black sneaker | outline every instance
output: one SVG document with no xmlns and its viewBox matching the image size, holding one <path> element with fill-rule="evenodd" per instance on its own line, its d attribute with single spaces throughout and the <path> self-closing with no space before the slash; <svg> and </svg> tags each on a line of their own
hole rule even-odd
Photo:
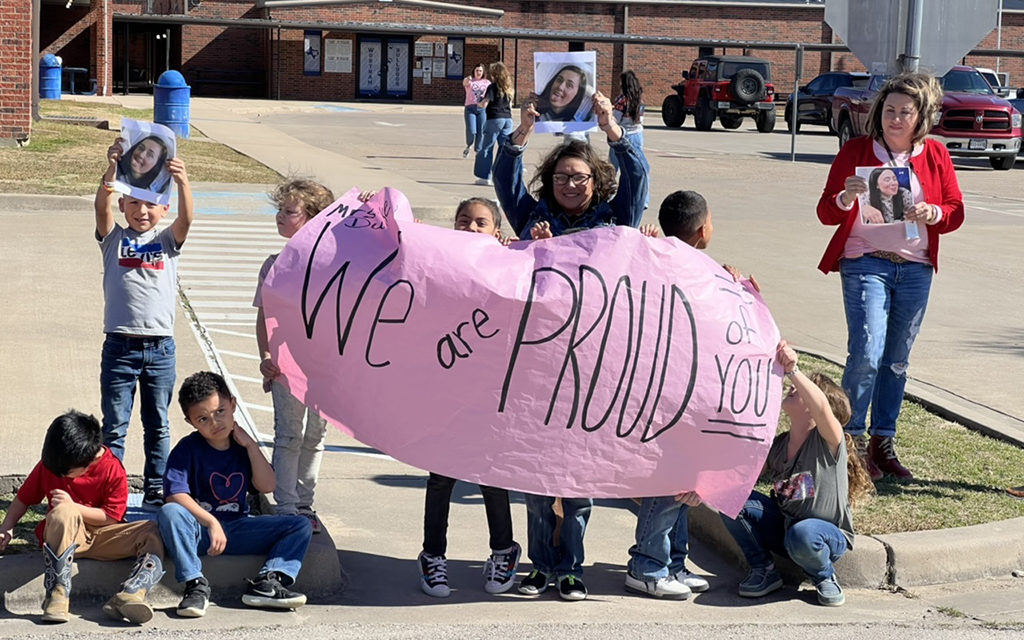
<svg viewBox="0 0 1024 640">
<path fill-rule="evenodd" d="M 565 576 L 559 583 L 559 592 L 562 599 L 572 601 L 578 601 L 586 599 L 588 592 L 586 587 L 581 579 L 570 576 Z"/>
<path fill-rule="evenodd" d="M 519 592 L 528 595 L 534 596 L 539 595 L 545 591 L 549 584 L 550 580 L 549 576 L 538 570 L 533 570 L 528 576 L 521 581 L 518 587 Z"/>
<path fill-rule="evenodd" d="M 164 497 L 162 488 L 157 488 L 153 489 L 146 489 L 143 497 L 142 504 L 142 509 L 155 511 L 160 509 L 164 504 Z"/>
<path fill-rule="evenodd" d="M 200 577 L 186 582 L 184 595 L 177 608 L 177 615 L 183 617 L 197 618 L 204 616 L 208 606 L 211 590 L 208 582 L 205 577 Z"/>
<path fill-rule="evenodd" d="M 279 575 L 275 571 L 260 575 L 249 581 L 250 585 L 246 592 L 242 597 L 242 602 L 248 606 L 281 609 L 293 609 L 306 604 L 306 596 L 302 594 L 288 590 L 282 585 Z"/>
</svg>

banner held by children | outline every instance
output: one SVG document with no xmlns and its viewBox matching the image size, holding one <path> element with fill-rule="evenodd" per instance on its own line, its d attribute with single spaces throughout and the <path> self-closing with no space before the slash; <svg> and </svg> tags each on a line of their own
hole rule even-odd
<svg viewBox="0 0 1024 640">
<path fill-rule="evenodd" d="M 760 296 L 747 284 L 738 284 L 707 255 L 674 239 L 651 239 L 628 227 L 608 227 L 504 248 L 492 237 L 415 224 L 406 198 L 389 188 L 362 204 L 355 188 L 307 223 L 287 244 L 264 283 L 263 298 L 271 349 L 292 393 L 355 438 L 411 465 L 468 481 L 534 493 L 572 497 L 659 496 L 695 489 L 706 502 L 732 516 L 740 509 L 758 475 L 776 430 L 781 398 L 781 370 L 773 359 L 780 334 Z"/>
</svg>

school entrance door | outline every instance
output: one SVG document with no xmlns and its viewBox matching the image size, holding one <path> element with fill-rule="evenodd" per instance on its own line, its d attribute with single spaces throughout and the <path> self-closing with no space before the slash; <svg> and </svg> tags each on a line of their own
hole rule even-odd
<svg viewBox="0 0 1024 640">
<path fill-rule="evenodd" d="M 383 37 L 367 36 L 359 38 L 359 59 L 358 63 L 359 73 L 358 98 L 403 100 L 411 98 L 412 73 L 411 38 L 405 37 Z"/>
</svg>

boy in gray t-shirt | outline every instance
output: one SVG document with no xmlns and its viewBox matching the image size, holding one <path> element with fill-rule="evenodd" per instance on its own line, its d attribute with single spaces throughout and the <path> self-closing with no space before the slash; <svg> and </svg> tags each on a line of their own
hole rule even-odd
<svg viewBox="0 0 1024 640">
<path fill-rule="evenodd" d="M 123 460 L 125 439 L 134 399 L 135 386 L 139 385 L 146 460 L 144 468 L 144 506 L 159 508 L 163 501 L 162 483 L 169 449 L 169 433 L 167 415 L 175 381 L 175 348 L 173 333 L 177 287 L 177 259 L 193 219 L 193 200 L 184 162 L 179 157 L 166 160 L 166 167 L 178 187 L 178 215 L 167 228 L 158 231 L 157 226 L 170 208 L 126 195 L 118 199 L 117 206 L 125 216 L 127 228 L 115 223 L 113 181 L 122 150 L 119 138 L 108 150 L 108 166 L 95 197 L 96 236 L 103 259 L 104 321 L 105 339 L 102 352 L 100 377 L 103 439 L 114 455 Z"/>
<path fill-rule="evenodd" d="M 781 588 L 783 583 L 772 561 L 772 552 L 790 557 L 814 583 L 819 603 L 826 606 L 841 606 L 846 599 L 835 575 L 833 565 L 854 543 L 850 500 L 861 496 L 871 484 L 858 455 L 847 456 L 847 438 L 841 426 L 851 417 L 849 401 L 839 385 L 824 375 L 806 376 L 797 368 L 797 353 L 783 339 L 778 346 L 777 359 L 793 385 L 781 404 L 791 423 L 790 430 L 776 437 L 766 460 L 765 471 L 773 486 L 771 497 L 754 491 L 735 519 L 721 517 L 743 552 L 750 567 L 749 575 L 739 584 L 739 596 L 760 597 Z"/>
</svg>

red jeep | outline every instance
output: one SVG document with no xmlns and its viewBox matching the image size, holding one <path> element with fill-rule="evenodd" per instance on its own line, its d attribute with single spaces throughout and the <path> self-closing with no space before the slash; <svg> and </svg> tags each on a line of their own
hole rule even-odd
<svg viewBox="0 0 1024 640">
<path fill-rule="evenodd" d="M 703 56 L 693 62 L 689 71 L 682 71 L 683 82 L 672 86 L 676 93 L 665 98 L 662 105 L 662 117 L 666 126 L 676 128 L 683 124 L 688 113 L 692 113 L 696 130 L 709 131 L 717 117 L 725 129 L 736 129 L 740 127 L 745 116 L 754 117 L 759 132 L 767 133 L 773 131 L 775 124 L 774 88 L 771 83 L 771 63 L 763 59 L 745 56 L 714 56 Z"/>
</svg>

